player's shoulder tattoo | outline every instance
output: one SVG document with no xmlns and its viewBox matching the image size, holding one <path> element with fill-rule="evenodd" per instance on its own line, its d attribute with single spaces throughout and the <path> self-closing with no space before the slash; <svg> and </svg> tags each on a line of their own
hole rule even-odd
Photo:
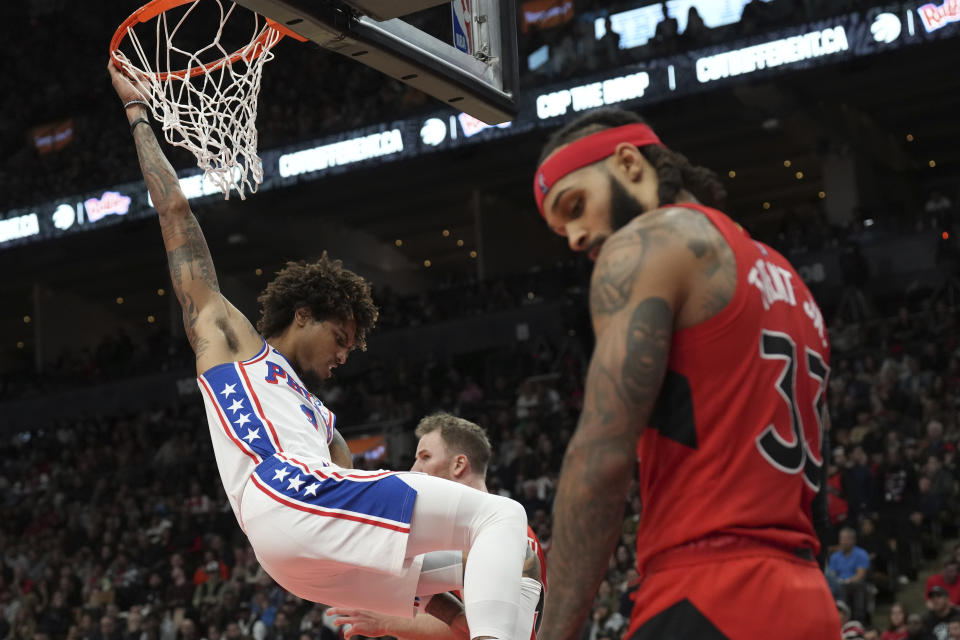
<svg viewBox="0 0 960 640">
<path fill-rule="evenodd" d="M 693 209 L 682 207 L 674 207 L 673 221 L 680 233 L 684 236 L 687 248 L 696 262 L 699 275 L 709 283 L 702 301 L 702 311 L 705 316 L 709 317 L 720 311 L 732 300 L 736 287 L 736 260 L 732 249 L 718 228 L 702 213 Z"/>
<path fill-rule="evenodd" d="M 637 278 L 652 254 L 682 240 L 675 225 L 664 216 L 664 211 L 656 210 L 637 218 L 615 233 L 605 242 L 596 262 L 591 280 L 590 299 L 591 312 L 594 316 L 614 314 L 624 309 L 628 302 Z"/>
<path fill-rule="evenodd" d="M 621 374 L 622 393 L 625 400 L 635 407 L 651 410 L 658 394 L 669 355 L 673 321 L 673 311 L 667 301 L 659 297 L 652 297 L 642 300 L 634 309 L 626 332 L 625 351 L 626 355 Z"/>
</svg>

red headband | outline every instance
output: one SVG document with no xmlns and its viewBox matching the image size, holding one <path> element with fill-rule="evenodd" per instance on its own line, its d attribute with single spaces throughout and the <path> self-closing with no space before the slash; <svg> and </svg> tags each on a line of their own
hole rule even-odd
<svg viewBox="0 0 960 640">
<path fill-rule="evenodd" d="M 648 125 L 636 123 L 600 131 L 575 141 L 555 152 L 538 168 L 534 181 L 534 194 L 540 213 L 544 215 L 544 201 L 550 190 L 557 181 L 574 171 L 612 155 L 620 143 L 627 142 L 639 147 L 653 144 L 663 146 L 659 139 Z"/>
</svg>

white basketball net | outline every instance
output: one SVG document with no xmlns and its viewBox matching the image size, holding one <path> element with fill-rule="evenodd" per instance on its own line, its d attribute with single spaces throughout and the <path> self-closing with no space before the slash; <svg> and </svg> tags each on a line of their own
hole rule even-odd
<svg viewBox="0 0 960 640">
<path fill-rule="evenodd" d="M 275 57 L 270 49 L 284 36 L 255 13 L 252 39 L 244 47 L 228 49 L 221 43 L 224 27 L 238 5 L 224 0 L 215 0 L 220 10 L 220 23 L 213 40 L 193 53 L 178 47 L 174 41 L 200 0 L 195 0 L 178 20 L 162 12 L 156 19 L 156 47 L 151 61 L 133 28 L 128 29 L 127 36 L 138 59 L 136 64 L 118 50 L 114 55 L 132 78 L 141 78 L 153 116 L 160 123 L 166 142 L 193 152 L 206 180 L 212 182 L 229 199 L 230 189 L 236 189 L 242 200 L 248 192 L 255 193 L 263 177 L 262 163 L 257 153 L 256 111 L 263 64 Z M 208 70 L 193 76 L 189 72 L 206 65 Z M 229 60 L 236 53 L 241 53 L 233 62 Z M 211 65 L 218 55 L 223 59 Z"/>
</svg>

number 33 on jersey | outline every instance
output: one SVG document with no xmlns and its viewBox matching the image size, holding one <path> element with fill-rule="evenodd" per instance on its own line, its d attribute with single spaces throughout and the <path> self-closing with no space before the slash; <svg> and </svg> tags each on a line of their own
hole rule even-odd
<svg viewBox="0 0 960 640">
<path fill-rule="evenodd" d="M 742 535 L 779 546 L 817 550 L 819 545 L 813 526 L 811 503 L 823 481 L 823 411 L 829 374 L 829 347 L 822 316 L 809 290 L 788 261 L 770 247 L 755 241 L 726 215 L 707 207 L 691 206 L 708 217 L 730 245 L 736 261 L 737 285 L 733 298 L 724 309 L 704 323 L 673 333 L 670 358 L 657 404 L 638 443 L 639 475 L 643 514 L 637 541 L 639 565 L 663 550 L 711 535 L 726 533 Z"/>
</svg>

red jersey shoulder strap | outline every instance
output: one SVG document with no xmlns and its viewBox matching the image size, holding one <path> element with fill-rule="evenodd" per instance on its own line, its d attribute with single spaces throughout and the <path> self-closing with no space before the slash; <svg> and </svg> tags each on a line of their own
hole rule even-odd
<svg viewBox="0 0 960 640">
<path fill-rule="evenodd" d="M 748 232 L 738 223 L 737 223 L 724 213 L 718 210 L 703 205 L 690 203 L 683 203 L 670 206 L 692 209 L 706 216 L 724 237 L 736 254 L 737 248 L 753 241 Z"/>
<path fill-rule="evenodd" d="M 676 331 L 674 335 L 674 348 L 685 342 L 696 340 L 727 328 L 740 314 L 746 302 L 747 292 L 744 284 L 745 272 L 757 250 L 754 242 L 747 231 L 725 214 L 713 208 L 691 203 L 681 203 L 670 206 L 692 209 L 704 215 L 722 235 L 732 251 L 735 259 L 737 272 L 737 281 L 734 297 L 727 306 L 713 317 L 697 325 Z"/>
</svg>

